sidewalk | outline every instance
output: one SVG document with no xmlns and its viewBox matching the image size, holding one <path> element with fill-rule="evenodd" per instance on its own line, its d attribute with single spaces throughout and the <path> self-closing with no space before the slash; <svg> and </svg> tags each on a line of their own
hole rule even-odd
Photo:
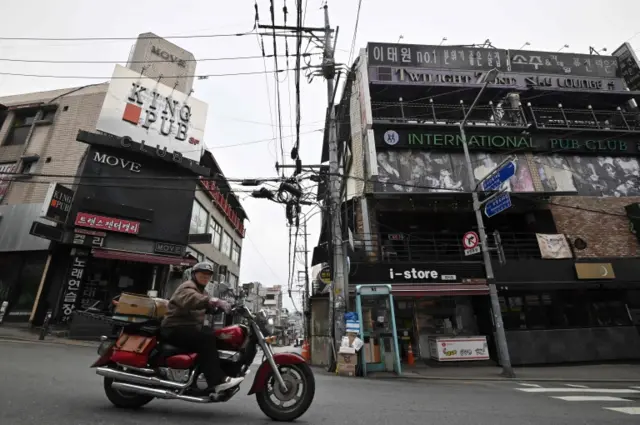
<svg viewBox="0 0 640 425">
<path fill-rule="evenodd" d="M 50 335 L 45 336 L 45 340 L 41 341 L 39 339 L 41 328 L 35 328 L 31 329 L 27 324 L 9 323 L 5 322 L 0 327 L 0 341 L 4 340 L 15 341 L 30 342 L 49 343 L 75 346 L 96 347 L 100 344 L 97 342 L 72 340 L 67 338 Z"/>
<path fill-rule="evenodd" d="M 369 373 L 368 377 L 374 379 L 443 380 L 482 381 L 529 381 L 552 382 L 599 382 L 622 383 L 640 383 L 640 363 L 630 363 L 588 364 L 544 366 L 514 367 L 516 378 L 512 379 L 501 376 L 502 368 L 494 366 L 467 366 L 447 365 L 432 367 L 422 364 L 411 366 L 403 365 L 400 377 L 390 373 Z"/>
</svg>

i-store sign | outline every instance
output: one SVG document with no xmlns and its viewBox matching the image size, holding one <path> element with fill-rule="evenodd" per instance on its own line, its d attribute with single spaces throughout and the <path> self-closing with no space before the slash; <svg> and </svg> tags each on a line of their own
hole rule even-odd
<svg viewBox="0 0 640 425">
<path fill-rule="evenodd" d="M 245 236 L 245 230 L 242 222 L 234 210 L 227 201 L 218 188 L 215 182 L 210 180 L 206 180 L 201 177 L 200 182 L 207 190 L 212 197 L 219 210 L 225 215 L 227 219 L 242 238 Z"/>
</svg>

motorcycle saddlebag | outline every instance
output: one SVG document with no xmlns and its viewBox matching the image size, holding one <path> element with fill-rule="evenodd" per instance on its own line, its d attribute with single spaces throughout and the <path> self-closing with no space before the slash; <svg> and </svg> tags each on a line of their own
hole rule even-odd
<svg viewBox="0 0 640 425">
<path fill-rule="evenodd" d="M 118 339 L 114 347 L 113 353 L 111 356 L 111 361 L 128 366 L 143 368 L 147 365 L 148 361 L 149 355 L 157 343 L 156 337 L 137 335 L 122 333 Z"/>
</svg>

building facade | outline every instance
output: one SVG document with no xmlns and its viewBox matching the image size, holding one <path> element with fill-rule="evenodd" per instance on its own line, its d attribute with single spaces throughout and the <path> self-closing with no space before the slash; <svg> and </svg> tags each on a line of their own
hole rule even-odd
<svg viewBox="0 0 640 425">
<path fill-rule="evenodd" d="M 94 130 L 107 90 L 107 83 L 90 86 L 4 97 L 0 97 L 0 299 L 9 301 L 9 312 L 6 320 L 29 320 L 46 263 L 51 241 L 30 235 L 30 229 L 34 220 L 39 218 L 48 189 L 47 178 L 37 175 L 75 175 L 87 146 L 74 142 L 78 130 Z"/>
<path fill-rule="evenodd" d="M 349 290 L 360 284 L 391 284 L 395 302 L 395 319 L 401 357 L 406 357 L 410 343 L 414 353 L 428 361 L 499 360 L 496 353 L 488 284 L 496 283 L 512 362 L 517 365 L 640 358 L 640 261 L 634 225 L 640 199 L 640 116 L 635 101 L 640 95 L 628 69 L 640 69 L 634 57 L 608 56 L 475 48 L 369 43 L 354 64 L 337 111 L 340 160 L 346 176 L 343 193 L 343 226 L 351 231 Z M 481 253 L 477 247 L 477 226 L 469 193 L 489 177 L 500 181 L 486 189 L 506 192 L 483 209 L 495 276 L 488 281 Z M 314 265 L 328 260 L 325 234 L 314 252 Z M 463 153 L 460 125 L 464 119 L 471 160 L 470 168 Z M 495 171 L 510 166 L 513 176 L 499 180 Z M 322 160 L 329 160 L 326 145 Z"/>
<path fill-rule="evenodd" d="M 203 142 L 207 105 L 191 96 L 195 61 L 175 61 L 175 56 L 194 58 L 165 40 L 144 33 L 133 50 L 129 65 L 137 70 L 116 66 L 111 83 L 0 98 L 0 263 L 7 265 L 0 267 L 0 301 L 9 301 L 7 320 L 29 320 L 35 324 L 41 323 L 46 312 L 51 311 L 53 323 L 72 328 L 78 337 L 101 333 L 75 314 L 75 310 L 107 311 L 113 297 L 124 291 L 168 297 L 193 263 L 206 258 L 219 266 L 216 281 L 226 281 L 237 287 L 245 214 L 212 154 L 204 149 Z M 149 104 L 143 94 L 153 89 L 158 104 Z M 175 81 L 157 82 L 157 72 L 167 76 L 176 76 Z M 159 56 L 146 66 L 143 62 L 147 56 Z M 164 118 L 168 113 L 174 118 L 167 127 Z M 162 120 L 155 111 L 159 104 L 162 111 Z"/>
</svg>

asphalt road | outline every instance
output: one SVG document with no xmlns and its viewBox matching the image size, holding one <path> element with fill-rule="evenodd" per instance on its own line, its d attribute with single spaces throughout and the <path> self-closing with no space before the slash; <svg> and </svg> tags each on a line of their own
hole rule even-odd
<svg viewBox="0 0 640 425">
<path fill-rule="evenodd" d="M 595 387 L 585 391 L 568 383 L 551 385 L 492 382 L 400 381 L 375 381 L 363 379 L 337 377 L 318 372 L 316 376 L 317 390 L 313 405 L 297 423 L 322 424 L 382 425 L 391 423 L 454 425 L 572 424 L 625 425 L 638 424 L 640 416 L 606 409 L 619 407 L 640 408 L 640 391 L 621 385 L 613 387 L 622 393 L 602 393 Z M 116 424 L 120 425 L 205 424 L 263 424 L 272 422 L 259 410 L 254 397 L 246 396 L 248 385 L 231 401 L 223 404 L 197 405 L 182 402 L 156 400 L 137 412 L 113 408 L 103 394 L 101 379 L 87 367 L 95 359 L 94 348 L 0 341 L 2 360 L 0 367 L 0 424 L 15 425 L 87 425 Z M 553 387 L 551 393 L 544 387 Z"/>
</svg>

